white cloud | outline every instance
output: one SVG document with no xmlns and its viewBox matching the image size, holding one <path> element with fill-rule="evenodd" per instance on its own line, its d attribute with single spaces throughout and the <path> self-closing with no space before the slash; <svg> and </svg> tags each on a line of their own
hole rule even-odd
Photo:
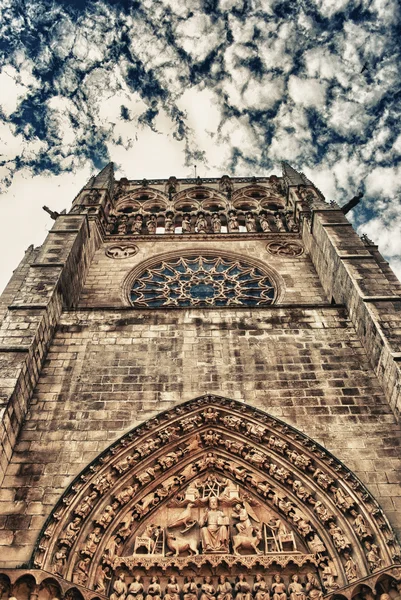
<svg viewBox="0 0 401 600">
<path fill-rule="evenodd" d="M 326 91 L 326 84 L 315 79 L 302 79 L 292 75 L 289 79 L 288 87 L 290 96 L 295 103 L 305 107 L 314 107 L 321 108 L 325 105 Z"/>
</svg>

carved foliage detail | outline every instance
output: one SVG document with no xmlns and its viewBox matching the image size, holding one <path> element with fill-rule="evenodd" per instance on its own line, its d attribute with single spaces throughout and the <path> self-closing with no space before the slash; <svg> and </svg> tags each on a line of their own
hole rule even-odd
<svg viewBox="0 0 401 600">
<path fill-rule="evenodd" d="M 295 242 L 288 242 L 272 242 L 267 244 L 266 248 L 269 253 L 274 255 L 296 257 L 301 256 L 304 252 L 303 247 L 299 244 Z"/>
<path fill-rule="evenodd" d="M 127 245 L 121 246 L 123 245 L 115 245 L 107 248 L 105 254 L 110 258 L 119 259 L 123 259 L 131 257 L 135 255 L 138 251 L 138 247 L 134 245 L 127 246 Z"/>
</svg>

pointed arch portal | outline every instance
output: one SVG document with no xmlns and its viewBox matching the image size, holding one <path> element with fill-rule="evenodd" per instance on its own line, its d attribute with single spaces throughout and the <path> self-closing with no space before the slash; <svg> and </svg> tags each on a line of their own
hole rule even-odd
<svg viewBox="0 0 401 600">
<path fill-rule="evenodd" d="M 207 395 L 177 406 L 142 424 L 113 444 L 79 475 L 62 497 L 48 519 L 35 547 L 30 567 L 52 574 L 54 581 L 71 582 L 77 592 L 87 589 L 89 597 L 110 596 L 115 600 L 131 585 L 131 600 L 135 598 L 135 586 L 162 585 L 163 590 L 179 585 L 182 590 L 185 581 L 199 586 L 218 585 L 218 576 L 227 576 L 232 585 L 251 587 L 255 599 L 262 580 L 273 593 L 275 573 L 277 586 L 286 586 L 288 595 L 296 592 L 297 574 L 303 586 L 303 594 L 314 600 L 328 594 L 352 598 L 350 590 L 363 583 L 366 589 L 385 572 L 392 571 L 394 579 L 401 578 L 401 571 L 394 566 L 400 559 L 399 547 L 388 521 L 377 503 L 364 486 L 342 463 L 304 434 L 263 412 L 238 401 Z M 178 584 L 167 583 L 172 576 L 177 578 Z M 135 583 L 135 574 L 143 577 Z"/>
</svg>

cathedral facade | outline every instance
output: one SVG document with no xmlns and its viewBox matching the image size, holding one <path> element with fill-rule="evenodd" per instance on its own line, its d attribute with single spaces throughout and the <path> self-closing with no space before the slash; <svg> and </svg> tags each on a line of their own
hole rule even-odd
<svg viewBox="0 0 401 600">
<path fill-rule="evenodd" d="M 337 204 L 327 201 L 309 179 L 284 163 L 282 177 L 145 180 L 116 179 L 111 163 L 80 191 L 67 214 L 52 213 L 55 222 L 42 247 L 29 249 L 0 299 L 1 329 L 0 600 L 323 600 L 395 600 L 401 593 L 401 453 L 399 412 L 401 401 L 401 286 L 375 246 L 366 236 L 359 238 Z"/>
</svg>

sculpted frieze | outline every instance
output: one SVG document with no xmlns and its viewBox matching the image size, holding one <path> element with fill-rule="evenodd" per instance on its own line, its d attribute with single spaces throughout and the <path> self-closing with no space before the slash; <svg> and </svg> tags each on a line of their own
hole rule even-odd
<svg viewBox="0 0 401 600">
<path fill-rule="evenodd" d="M 38 568 L 46 565 L 54 574 L 86 581 L 93 589 L 95 574 L 100 567 L 114 574 L 122 561 L 133 569 L 135 564 L 153 566 L 162 564 L 168 569 L 179 561 L 189 565 L 221 564 L 237 560 L 254 568 L 261 560 L 267 567 L 299 555 L 319 565 L 321 575 L 334 585 L 342 585 L 357 568 L 357 578 L 376 571 L 397 558 L 399 551 L 397 543 L 383 514 L 358 480 L 321 447 L 284 424 L 256 410 L 228 400 L 207 396 L 156 417 L 116 443 L 82 474 L 55 510 L 38 545 L 34 560 Z"/>
</svg>

